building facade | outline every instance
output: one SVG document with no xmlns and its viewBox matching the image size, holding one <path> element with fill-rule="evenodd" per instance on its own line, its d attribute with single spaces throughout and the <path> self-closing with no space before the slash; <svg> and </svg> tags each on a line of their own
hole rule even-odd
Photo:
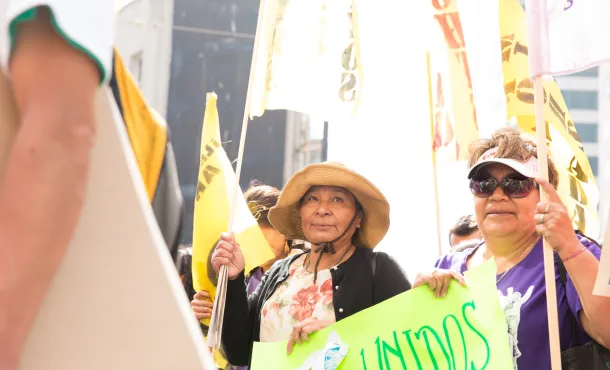
<svg viewBox="0 0 610 370">
<path fill-rule="evenodd" d="M 185 198 L 184 226 L 181 241 L 188 244 L 192 238 L 192 220 L 199 161 L 199 154 L 206 93 L 213 92 L 217 93 L 222 145 L 231 161 L 237 158 L 259 7 L 259 0 L 132 0 L 118 13 L 116 45 L 130 71 L 137 80 L 148 102 L 166 118 L 175 151 L 181 187 Z M 281 188 L 290 175 L 312 161 L 321 161 L 322 141 L 317 133 L 310 141 L 309 119 L 305 115 L 283 111 L 267 111 L 263 116 L 249 122 L 240 184 L 243 191 L 253 179 Z"/>
<path fill-rule="evenodd" d="M 115 45 L 122 57 L 126 66 L 133 75 L 149 104 L 165 117 L 167 110 L 167 104 L 168 84 L 170 68 L 172 43 L 171 32 L 173 12 L 173 0 L 138 0 L 128 2 L 117 15 Z"/>
</svg>

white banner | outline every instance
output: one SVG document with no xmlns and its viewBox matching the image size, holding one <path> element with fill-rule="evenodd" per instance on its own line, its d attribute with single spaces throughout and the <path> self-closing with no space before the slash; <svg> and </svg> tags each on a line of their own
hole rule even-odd
<svg viewBox="0 0 610 370">
<path fill-rule="evenodd" d="M 99 90 L 96 107 L 97 136 L 90 158 L 90 169 L 85 202 L 77 228 L 60 266 L 51 283 L 29 333 L 21 359 L 20 370 L 76 370 L 139 369 L 162 370 L 170 369 L 209 370 L 214 368 L 204 340 L 153 214 L 129 140 L 124 124 L 108 88 Z M 0 180 L 6 167 L 11 142 L 16 133 L 17 117 L 9 85 L 0 73 Z"/>
<path fill-rule="evenodd" d="M 530 65 L 531 75 L 562 75 L 574 73 L 592 67 L 601 63 L 610 61 L 610 1 L 606 0 L 526 0 L 526 12 L 527 16 Z"/>
<path fill-rule="evenodd" d="M 294 0 L 288 1 L 266 0 L 264 12 L 260 16 L 258 35 L 259 39 L 254 52 L 256 56 L 251 89 L 249 112 L 251 117 L 259 117 L 268 109 L 286 109 L 318 116 L 328 120 L 349 117 L 354 111 L 357 105 L 361 76 L 359 71 L 358 48 L 355 41 L 357 31 L 356 12 L 352 0 Z"/>
</svg>

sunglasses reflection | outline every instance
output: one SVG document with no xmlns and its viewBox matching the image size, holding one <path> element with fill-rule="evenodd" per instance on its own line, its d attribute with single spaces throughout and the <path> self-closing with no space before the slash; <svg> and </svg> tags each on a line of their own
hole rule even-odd
<svg viewBox="0 0 610 370">
<path fill-rule="evenodd" d="M 478 197 L 489 197 L 494 194 L 495 190 L 500 187 L 504 194 L 512 198 L 523 198 L 528 196 L 533 189 L 537 188 L 538 184 L 531 178 L 526 177 L 522 175 L 510 175 L 499 181 L 490 175 L 477 175 L 470 180 L 470 189 L 473 194 Z"/>
</svg>

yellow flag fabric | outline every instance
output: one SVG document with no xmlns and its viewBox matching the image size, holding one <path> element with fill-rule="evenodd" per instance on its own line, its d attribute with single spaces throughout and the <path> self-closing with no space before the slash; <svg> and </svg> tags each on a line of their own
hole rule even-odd
<svg viewBox="0 0 610 370">
<path fill-rule="evenodd" d="M 458 218 L 466 214 L 472 213 L 472 196 L 468 188 L 467 171 L 468 145 L 480 137 L 475 108 L 473 85 L 470 70 L 470 55 L 466 51 L 472 39 L 466 39 L 463 26 L 464 20 L 459 10 L 463 5 L 458 4 L 458 0 L 446 1 L 428 0 L 428 5 L 431 28 L 427 36 L 427 44 L 429 104 L 431 109 L 432 159 L 434 166 L 434 176 L 437 229 L 438 254 L 442 255 L 450 250 L 447 238 L 442 236 L 453 226 Z"/>
<path fill-rule="evenodd" d="M 110 84 L 116 98 L 118 107 L 124 120 L 126 128 L 150 202 L 154 198 L 167 147 L 167 125 L 162 117 L 149 107 L 132 76 L 126 68 L 117 50 L 115 50 L 113 72 Z"/>
<path fill-rule="evenodd" d="M 445 158 L 451 160 L 466 160 L 468 156 L 468 145 L 473 141 L 479 138 L 471 76 L 465 39 L 458 6 L 458 0 L 448 1 L 431 0 L 431 6 L 434 23 L 430 35 L 430 43 L 428 50 L 430 57 L 429 71 L 432 91 L 433 123 L 434 127 L 433 148 L 435 152 L 449 152 L 445 155 L 437 155 L 437 159 Z"/>
<path fill-rule="evenodd" d="M 560 90 L 554 80 L 544 82 L 545 98 L 544 108 L 547 131 L 547 140 L 553 160 L 559 172 L 559 192 L 570 213 L 574 227 L 594 239 L 599 237 L 600 229 L 597 207 L 599 199 L 599 193 L 594 176 L 571 117 Z M 535 135 L 534 89 L 529 70 L 527 31 L 525 13 L 518 0 L 500 0 L 500 25 L 502 52 L 502 65 L 507 103 L 507 114 L 509 119 L 516 119 L 520 130 Z"/>
<path fill-rule="evenodd" d="M 235 189 L 236 177 L 230 162 L 221 144 L 219 128 L 219 120 L 216 102 L 217 96 L 213 93 L 208 93 L 201 140 L 201 152 L 199 173 L 194 208 L 192 274 L 195 291 L 205 290 L 209 292 L 211 297 L 215 297 L 217 277 L 211 267 L 209 260 L 221 233 L 228 230 L 230 207 Z M 260 228 L 249 210 L 243 195 L 240 191 L 237 198 L 233 231 L 244 255 L 246 266 L 246 273 L 272 259 L 274 255 Z M 201 322 L 209 326 L 209 319 Z"/>
<path fill-rule="evenodd" d="M 356 11 L 353 0 L 266 0 L 257 32 L 259 40 L 255 52 L 256 58 L 252 79 L 252 90 L 249 105 L 249 113 L 251 117 L 261 116 L 265 110 L 286 109 L 311 114 L 326 120 L 338 119 L 351 116 L 356 109 L 360 98 L 360 88 L 362 76 L 358 54 Z"/>
</svg>

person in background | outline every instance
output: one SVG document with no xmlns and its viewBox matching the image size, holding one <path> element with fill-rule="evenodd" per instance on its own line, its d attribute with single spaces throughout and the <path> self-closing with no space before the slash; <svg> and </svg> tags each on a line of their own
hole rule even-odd
<svg viewBox="0 0 610 370">
<path fill-rule="evenodd" d="M 229 362 L 242 366 L 248 365 L 251 359 L 252 348 L 254 341 L 269 342 L 288 340 L 287 353 L 292 353 L 293 344 L 308 340 L 308 335 L 394 296 L 409 290 L 411 286 L 404 272 L 389 255 L 372 251 L 384 237 L 389 227 L 389 204 L 380 190 L 364 177 L 340 164 L 327 162 L 310 165 L 293 175 L 284 188 L 276 205 L 270 210 L 269 219 L 276 230 L 289 239 L 308 240 L 312 250 L 283 259 L 272 266 L 254 293 L 248 295 L 244 272 L 244 257 L 234 238 L 229 233 L 223 233 L 212 257 L 213 270 L 218 272 L 222 264 L 228 267 L 228 281 L 222 338 L 223 345 Z"/>
<path fill-rule="evenodd" d="M 177 251 L 176 266 L 178 272 L 181 280 L 184 286 L 187 297 L 190 298 L 194 296 L 196 292 L 195 292 L 193 287 L 192 268 L 192 244 L 184 244 L 179 246 Z"/>
<path fill-rule="evenodd" d="M 467 240 L 463 241 L 456 245 L 452 248 L 452 252 L 460 252 L 470 248 L 476 248 L 480 243 L 481 245 L 482 241 L 478 239 L 473 239 L 471 240 Z"/>
<path fill-rule="evenodd" d="M 456 279 L 464 285 L 463 273 L 494 258 L 497 268 L 496 281 L 500 303 L 505 311 L 508 341 L 513 357 L 514 370 L 551 369 L 543 249 L 543 237 L 554 251 L 560 345 L 562 351 L 585 344 L 593 339 L 606 348 L 610 347 L 610 297 L 594 296 L 593 289 L 599 266 L 600 248 L 594 241 L 574 231 L 570 216 L 557 191 L 559 179 L 552 157 L 548 156 L 548 181 L 538 178 L 538 164 L 536 144 L 532 138 L 513 128 L 503 128 L 494 132 L 490 138 L 477 141 L 470 145 L 470 189 L 472 193 L 476 217 L 484 240 L 478 247 L 446 255 L 438 260 L 432 272 L 419 274 L 414 286 L 427 285 L 439 296 L 445 296 L 451 279 Z M 540 201 L 540 186 L 547 193 L 549 201 Z M 561 281 L 560 269 L 567 271 L 565 282 Z"/>
<path fill-rule="evenodd" d="M 462 216 L 458 221 L 452 228 L 449 233 L 449 241 L 452 248 L 465 241 L 475 240 L 476 241 L 480 241 L 482 238 L 480 231 L 475 218 L 473 215 L 468 215 L 466 216 Z"/>
<path fill-rule="evenodd" d="M 275 255 L 275 258 L 250 272 L 247 287 L 248 294 L 253 293 L 258 286 L 265 272 L 277 261 L 287 257 L 291 250 L 291 243 L 272 226 L 269 220 L 269 210 L 277 204 L 280 192 L 277 188 L 264 184 L 254 179 L 250 184 L 248 189 L 244 194 L 245 199 L 252 214 L 257 221 L 259 226 Z"/>
</svg>

